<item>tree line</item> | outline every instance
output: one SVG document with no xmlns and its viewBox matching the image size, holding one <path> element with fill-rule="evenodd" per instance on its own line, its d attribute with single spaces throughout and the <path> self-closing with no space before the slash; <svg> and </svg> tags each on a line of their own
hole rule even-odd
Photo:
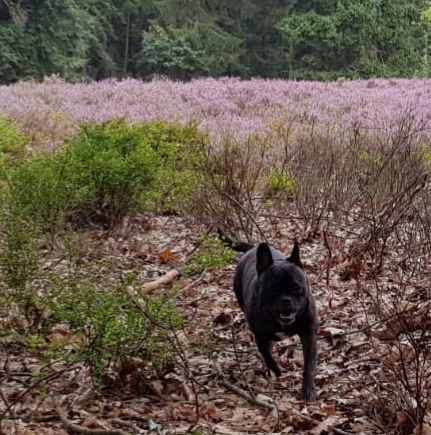
<svg viewBox="0 0 431 435">
<path fill-rule="evenodd" d="M 22 79 L 39 80 L 48 75 L 58 74 L 69 81 L 98 80 L 110 77 L 140 77 L 146 80 L 158 75 L 181 80 L 205 76 L 217 77 L 226 76 L 304 79 L 334 79 L 341 76 L 351 78 L 379 76 L 426 77 L 430 76 L 429 59 L 431 4 L 429 0 L 116 0 L 0 0 L 0 83 L 7 84 Z"/>
</svg>

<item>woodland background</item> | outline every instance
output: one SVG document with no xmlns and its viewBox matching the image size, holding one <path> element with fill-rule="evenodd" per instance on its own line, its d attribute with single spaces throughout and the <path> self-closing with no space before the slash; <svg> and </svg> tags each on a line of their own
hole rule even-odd
<svg viewBox="0 0 431 435">
<path fill-rule="evenodd" d="M 236 0 L 71 0 L 1 0 L 0 8 L 0 83 L 6 84 L 22 79 L 41 79 L 55 73 L 70 81 L 98 80 L 110 77 L 136 77 L 148 79 L 158 74 L 174 79 L 188 79 L 206 76 L 217 77 L 226 76 L 304 79 L 333 79 L 340 76 L 351 78 L 378 76 L 429 77 L 429 41 L 431 14 L 430 2 L 422 0 Z"/>
</svg>

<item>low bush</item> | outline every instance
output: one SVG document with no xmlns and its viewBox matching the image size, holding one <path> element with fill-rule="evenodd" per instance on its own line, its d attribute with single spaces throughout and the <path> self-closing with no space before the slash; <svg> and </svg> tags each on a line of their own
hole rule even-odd
<svg viewBox="0 0 431 435">
<path fill-rule="evenodd" d="M 59 232 L 77 205 L 80 193 L 75 177 L 80 175 L 69 171 L 68 162 L 60 156 L 50 155 L 41 155 L 25 159 L 20 162 L 19 166 L 12 171 L 9 178 L 11 183 L 6 202 L 6 207 L 13 218 L 17 221 L 21 220 L 40 228 L 45 232 L 55 234 Z M 72 174 L 75 179 L 70 179 Z"/>
<path fill-rule="evenodd" d="M 218 235 L 210 235 L 203 231 L 201 235 L 202 239 L 202 247 L 192 255 L 188 262 L 182 269 L 182 273 L 186 275 L 201 272 L 204 270 L 211 270 L 226 267 L 228 261 L 234 258 L 237 254 L 230 248 L 226 247 L 220 239 Z"/>
<path fill-rule="evenodd" d="M 153 209 L 159 212 L 188 212 L 192 206 L 192 198 L 197 189 L 200 182 L 199 165 L 203 158 L 203 151 L 210 145 L 206 134 L 199 131 L 198 124 L 192 122 L 183 126 L 181 125 L 163 122 L 142 123 L 140 127 L 144 132 L 157 154 L 157 171 L 150 190 L 144 197 L 144 207 Z"/>
<path fill-rule="evenodd" d="M 279 165 L 270 167 L 267 177 L 268 187 L 268 196 L 293 195 L 295 192 L 295 180 L 289 172 L 286 172 L 284 168 Z"/>
<path fill-rule="evenodd" d="M 20 213 L 16 214 L 14 208 L 10 206 L 10 172 L 25 160 L 26 153 L 25 146 L 29 139 L 18 131 L 10 118 L 0 115 L 0 282 L 4 287 L 2 293 L 2 306 L 9 308 L 13 305 L 26 318 L 32 310 L 34 295 L 28 286 L 38 273 L 38 260 L 40 256 L 38 249 L 40 233 L 27 218 Z"/>
<path fill-rule="evenodd" d="M 117 277 L 111 282 L 102 282 L 99 265 L 95 274 L 87 263 L 78 269 L 40 271 L 43 236 L 62 236 L 59 252 L 65 247 L 64 258 L 73 258 L 73 243 L 69 243 L 65 235 L 90 224 L 111 228 L 119 223 L 125 215 L 149 207 L 164 210 L 171 210 L 186 204 L 194 182 L 193 166 L 195 151 L 200 149 L 197 145 L 205 141 L 205 135 L 199 134 L 196 125 L 183 126 L 165 123 L 128 124 L 125 120 L 114 120 L 106 123 L 85 125 L 77 135 L 68 138 L 58 153 L 46 153 L 33 157 L 23 155 L 6 169 L 8 184 L 1 197 L 0 234 L 0 281 L 4 288 L 0 298 L 3 331 L 18 337 L 28 347 L 47 345 L 56 356 L 83 363 L 90 369 L 94 385 L 102 387 L 123 381 L 125 370 L 151 371 L 157 375 L 164 373 L 175 363 L 176 354 L 174 332 L 183 322 L 168 293 L 161 293 L 154 297 L 145 297 L 137 301 L 125 289 L 134 285 L 133 277 L 128 277 L 122 285 Z M 15 328 L 13 316 L 20 319 L 20 328 Z M 46 331 L 61 331 L 51 336 Z"/>
<path fill-rule="evenodd" d="M 170 336 L 182 323 L 182 319 L 170 298 L 170 293 L 161 293 L 156 296 L 147 296 L 137 300 L 126 291 L 126 285 L 103 285 L 94 279 L 81 280 L 77 283 L 75 279 L 61 280 L 51 280 L 47 295 L 51 316 L 50 321 L 67 326 L 75 338 L 73 343 L 64 343 L 75 346 L 75 352 L 66 358 L 73 362 L 83 362 L 89 367 L 94 385 L 98 387 L 106 387 L 118 381 L 118 365 L 136 358 L 142 368 L 157 375 L 161 375 L 172 367 L 175 361 L 175 345 L 170 346 Z M 131 277 L 128 284 L 130 290 L 130 282 L 135 279 Z"/>
<path fill-rule="evenodd" d="M 91 124 L 82 126 L 80 133 L 66 140 L 63 151 L 57 158 L 59 166 L 63 166 L 65 170 L 63 177 L 71 183 L 67 188 L 73 198 L 71 206 L 68 211 L 68 218 L 73 221 L 75 225 L 100 224 L 106 227 L 112 227 L 119 223 L 125 215 L 134 211 L 138 208 L 142 194 L 147 190 L 154 178 L 157 168 L 157 155 L 145 130 L 140 126 L 129 125 L 124 119 L 108 121 L 103 124 Z"/>
<path fill-rule="evenodd" d="M 38 267 L 37 262 L 40 255 L 38 251 L 38 242 L 40 235 L 37 229 L 27 222 L 14 217 L 8 214 L 0 214 L 0 276 L 2 281 L 6 284 L 8 288 L 15 292 L 23 291 L 37 274 Z"/>
<path fill-rule="evenodd" d="M 36 157 L 24 159 L 10 174 L 11 186 L 9 192 L 8 207 L 28 219 L 32 219 L 48 233 L 55 234 L 69 225 L 75 228 L 96 225 L 111 228 L 120 223 L 126 215 L 145 208 L 153 208 L 164 211 L 175 209 L 186 203 L 196 179 L 193 164 L 200 148 L 196 145 L 205 141 L 205 136 L 199 133 L 196 125 L 179 126 L 175 124 L 157 123 L 128 124 L 124 119 L 98 124 L 82 125 L 80 133 L 67 139 L 58 154 L 41 154 Z"/>
<path fill-rule="evenodd" d="M 13 124 L 12 120 L 0 114 L 0 179 L 5 177 L 7 168 L 15 164 L 22 158 L 25 153 L 25 144 L 27 143 L 28 139 L 17 130 Z"/>
<path fill-rule="evenodd" d="M 251 241 L 255 232 L 259 228 L 255 219 L 264 206 L 261 198 L 268 185 L 266 164 L 271 153 L 271 148 L 265 138 L 250 135 L 247 139 L 235 140 L 227 136 L 218 147 L 203 145 L 201 154 L 195 164 L 195 168 L 198 178 L 193 190 L 191 214 L 207 226 L 214 228 L 229 228 L 229 233 L 240 238 L 246 238 Z M 262 233 L 258 236 L 262 239 Z"/>
</svg>

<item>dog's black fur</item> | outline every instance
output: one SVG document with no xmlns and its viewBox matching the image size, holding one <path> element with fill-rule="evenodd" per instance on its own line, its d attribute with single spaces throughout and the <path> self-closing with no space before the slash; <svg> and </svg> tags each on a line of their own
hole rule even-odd
<svg viewBox="0 0 431 435">
<path fill-rule="evenodd" d="M 314 299 L 308 287 L 308 281 L 303 269 L 299 253 L 299 246 L 295 242 L 291 255 L 287 258 L 279 251 L 265 243 L 261 243 L 257 247 L 244 242 L 235 242 L 219 230 L 218 234 L 225 245 L 239 252 L 245 252 L 237 267 L 234 280 L 234 290 L 240 307 L 245 313 L 246 319 L 254 335 L 257 346 L 268 368 L 268 372 L 272 371 L 278 377 L 281 373 L 271 354 L 271 342 L 281 340 L 286 336 L 299 335 L 303 349 L 304 363 L 302 392 L 305 400 L 309 401 L 315 398 L 314 374 L 317 361 L 317 352 L 316 335 L 318 323 Z"/>
</svg>

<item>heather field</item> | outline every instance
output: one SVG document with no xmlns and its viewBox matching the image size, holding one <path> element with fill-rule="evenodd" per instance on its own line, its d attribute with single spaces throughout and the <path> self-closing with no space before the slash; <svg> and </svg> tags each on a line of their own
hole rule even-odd
<svg viewBox="0 0 431 435">
<path fill-rule="evenodd" d="M 187 83 L 159 80 L 147 83 L 132 79 L 120 81 L 108 80 L 96 83 L 80 84 L 67 84 L 54 77 L 46 79 L 44 83 L 23 82 L 13 85 L 0 87 L 0 112 L 12 116 L 27 132 L 46 144 L 57 143 L 67 134 L 74 130 L 80 122 L 101 122 L 118 117 L 125 117 L 132 121 L 164 120 L 183 123 L 191 120 L 199 122 L 202 130 L 209 130 L 215 143 L 228 135 L 243 137 L 252 134 L 270 136 L 276 141 L 280 138 L 278 132 L 288 123 L 294 122 L 299 132 L 311 124 L 335 130 L 361 129 L 380 136 L 391 135 L 397 128 L 400 119 L 408 112 L 413 114 L 418 131 L 424 141 L 428 141 L 430 133 L 431 80 L 379 79 L 349 81 L 340 79 L 336 82 L 295 82 L 257 79 L 248 81 L 230 78 L 222 79 L 198 79 Z"/>
<path fill-rule="evenodd" d="M 431 259 L 431 80 L 381 79 L 327 82 L 293 82 L 278 80 L 199 79 L 184 83 L 160 79 L 145 83 L 133 79 L 73 85 L 52 76 L 42 83 L 22 82 L 0 89 L 0 433 L 22 435 L 81 433 L 97 435 L 178 434 L 198 435 L 283 434 L 364 434 L 425 435 L 431 433 Z M 282 369 L 280 379 L 269 378 L 232 292 L 233 273 L 239 257 L 213 236 L 218 227 L 237 239 L 255 243 L 265 240 L 288 254 L 295 240 L 300 243 L 301 257 L 319 310 L 317 400 L 305 404 L 300 395 L 303 361 L 297 336 L 274 345 L 274 354 Z"/>
</svg>

